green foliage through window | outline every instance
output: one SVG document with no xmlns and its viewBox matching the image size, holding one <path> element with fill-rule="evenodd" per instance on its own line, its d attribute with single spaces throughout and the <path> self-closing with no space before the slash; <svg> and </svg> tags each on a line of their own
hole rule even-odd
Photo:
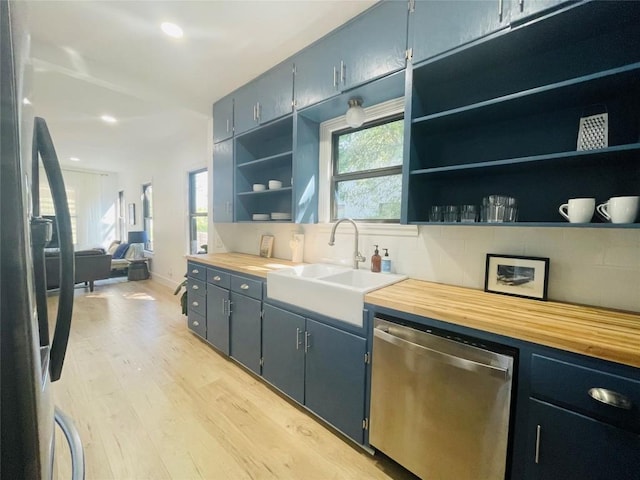
<svg viewBox="0 0 640 480">
<path fill-rule="evenodd" d="M 401 198 L 404 120 L 396 116 L 368 124 L 357 130 L 350 129 L 333 133 L 332 220 L 345 217 L 361 220 L 378 221 L 399 221 Z"/>
</svg>

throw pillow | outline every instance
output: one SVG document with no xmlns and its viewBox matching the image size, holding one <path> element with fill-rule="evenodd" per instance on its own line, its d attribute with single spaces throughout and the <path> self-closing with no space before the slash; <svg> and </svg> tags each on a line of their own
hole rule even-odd
<svg viewBox="0 0 640 480">
<path fill-rule="evenodd" d="M 113 241 L 108 248 L 107 251 L 108 254 L 113 255 L 115 252 L 120 243 L 120 241 Z"/>
<path fill-rule="evenodd" d="M 123 259 L 130 244 L 126 243 L 121 243 L 116 249 L 112 256 L 113 259 Z"/>
</svg>

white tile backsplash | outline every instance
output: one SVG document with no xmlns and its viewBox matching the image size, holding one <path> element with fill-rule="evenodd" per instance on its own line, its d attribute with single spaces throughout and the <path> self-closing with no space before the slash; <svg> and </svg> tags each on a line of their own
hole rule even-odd
<svg viewBox="0 0 640 480">
<path fill-rule="evenodd" d="M 415 234 L 394 235 L 377 233 L 360 235 L 360 251 L 368 259 L 360 268 L 370 268 L 370 260 L 375 244 L 389 249 L 394 271 L 419 279 L 478 289 L 484 288 L 484 272 L 487 253 L 550 257 L 549 299 L 554 300 L 635 311 L 640 311 L 640 229 L 546 228 L 474 226 L 420 226 Z M 353 231 L 351 225 L 340 225 L 337 233 L 335 247 L 328 246 L 329 230 L 326 225 L 257 224 L 216 224 L 216 231 L 225 246 L 223 250 L 257 254 L 261 234 L 275 234 L 274 257 L 291 259 L 289 243 L 292 232 L 305 233 L 304 262 L 327 262 L 351 264 L 353 245 Z"/>
</svg>

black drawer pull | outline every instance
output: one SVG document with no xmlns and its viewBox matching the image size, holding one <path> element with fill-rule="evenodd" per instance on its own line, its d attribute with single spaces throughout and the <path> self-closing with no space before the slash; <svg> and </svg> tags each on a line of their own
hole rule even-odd
<svg viewBox="0 0 640 480">
<path fill-rule="evenodd" d="M 632 407 L 632 403 L 630 399 L 624 395 L 614 391 L 603 388 L 591 388 L 588 392 L 589 396 L 595 400 L 610 406 L 626 410 L 630 410 Z"/>
</svg>

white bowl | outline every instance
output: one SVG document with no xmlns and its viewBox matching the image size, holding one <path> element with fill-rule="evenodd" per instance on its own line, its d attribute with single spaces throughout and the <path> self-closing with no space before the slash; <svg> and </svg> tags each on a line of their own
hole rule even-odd
<svg viewBox="0 0 640 480">
<path fill-rule="evenodd" d="M 257 192 L 266 190 L 266 186 L 263 184 L 253 184 L 252 189 L 253 187 L 253 191 Z"/>
<path fill-rule="evenodd" d="M 273 180 L 269 180 L 268 184 L 269 188 L 270 189 L 275 190 L 273 189 L 278 189 L 282 188 L 282 183 L 281 181 Z"/>
</svg>

